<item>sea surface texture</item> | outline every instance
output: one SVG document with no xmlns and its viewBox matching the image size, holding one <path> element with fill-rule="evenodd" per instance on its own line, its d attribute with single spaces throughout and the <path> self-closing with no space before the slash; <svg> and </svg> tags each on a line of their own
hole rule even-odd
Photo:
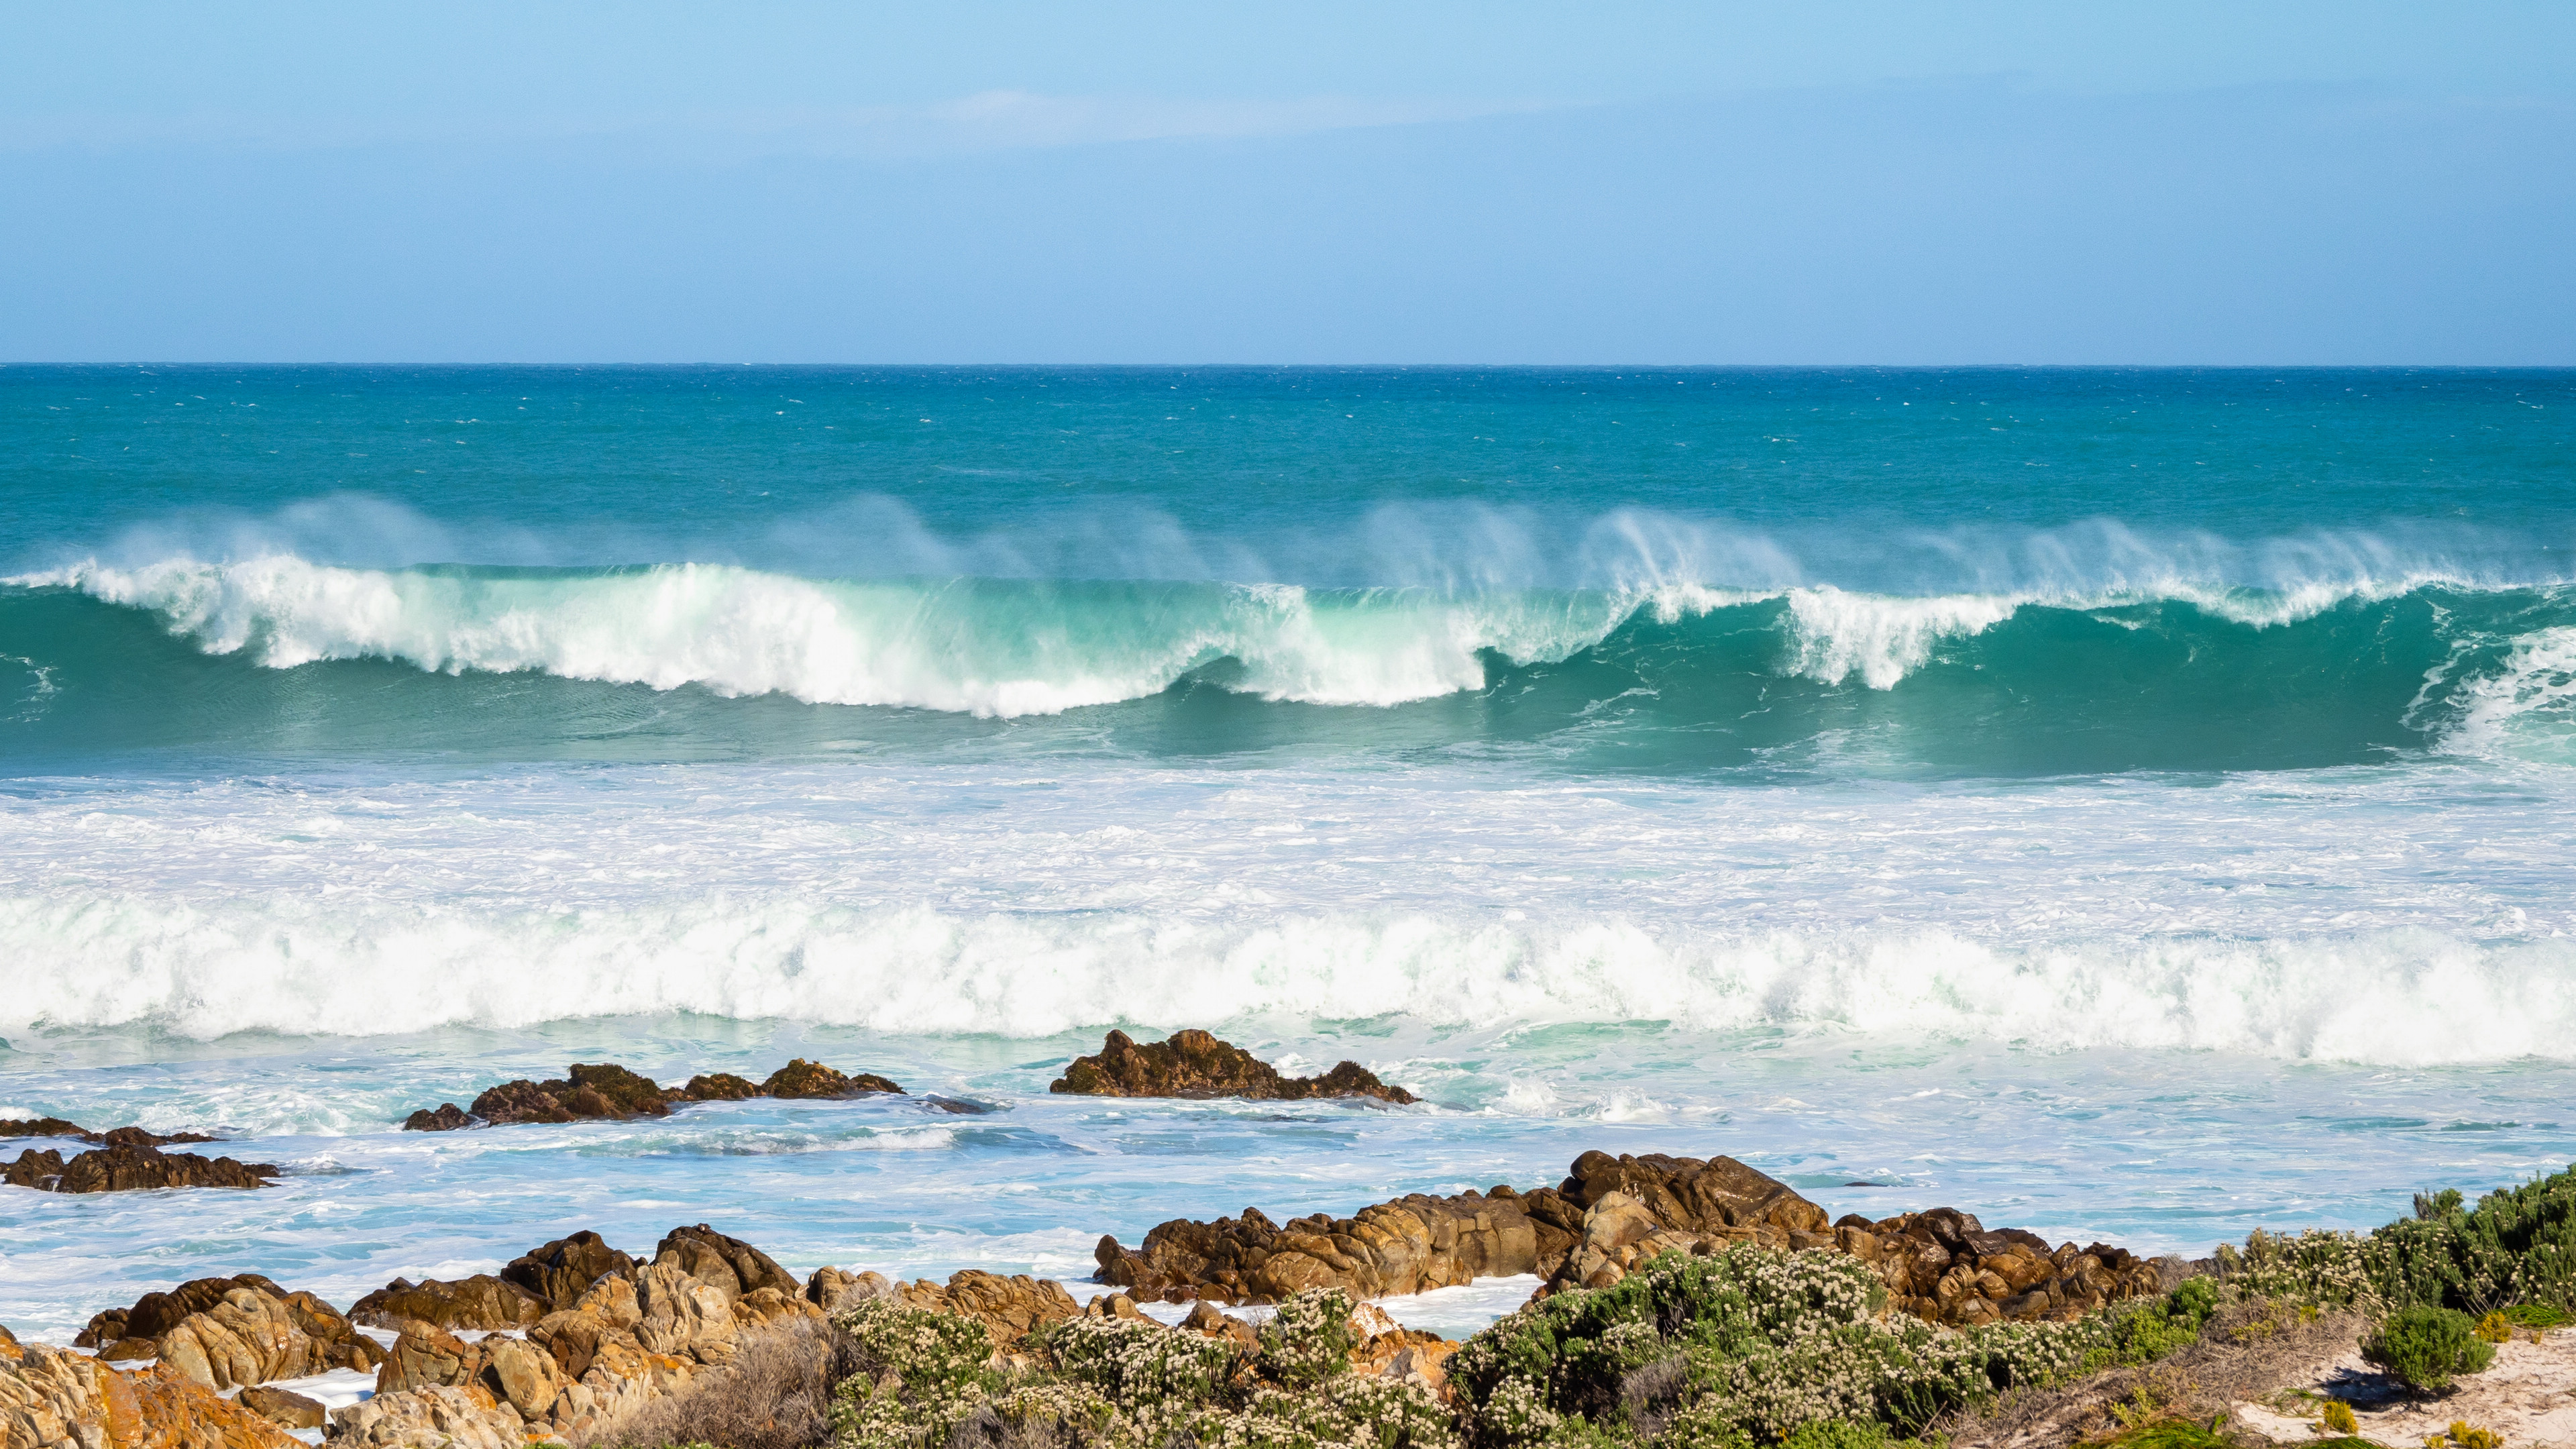
<svg viewBox="0 0 2576 1449">
<path fill-rule="evenodd" d="M 579 1226 L 633 1249 L 701 1220 L 811 1267 L 1088 1273 L 1093 1242 L 1182 1214 L 1343 1212 L 1406 1191 L 1552 1182 L 1584 1148 L 1740 1156 L 1842 1214 L 1952 1205 L 2049 1235 L 2197 1253 L 2255 1227 L 2374 1225 L 2426 1187 L 2488 1188 L 2576 1155 L 2576 373 L 2449 371 L 9 368 L 0 395 L 0 1113 L 227 1133 L 223 1152 L 287 1169 L 278 1188 L 68 1197 L 0 1187 L 0 1324 L 59 1339 L 97 1310 L 200 1273 L 259 1271 L 342 1302 L 395 1276 L 477 1272 Z M 651 1122 L 404 1134 L 404 1114 L 579 1061 L 760 1077 L 795 1055 L 896 1077 L 907 1098 L 697 1106 Z M 1426 1099 L 1416 1107 L 1051 1098 L 1046 1083 L 1111 1029 L 1209 1028 L 1296 1071 L 1353 1059 Z M 1405 1306 L 1452 1330 L 1509 1304 L 1526 1283 Z"/>
</svg>

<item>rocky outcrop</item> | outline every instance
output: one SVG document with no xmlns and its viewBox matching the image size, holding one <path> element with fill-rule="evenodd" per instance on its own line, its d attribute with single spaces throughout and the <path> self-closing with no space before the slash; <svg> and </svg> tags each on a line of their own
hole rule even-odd
<svg viewBox="0 0 2576 1449">
<path fill-rule="evenodd" d="M 667 1115 L 671 1107 L 704 1101 L 735 1101 L 764 1096 L 786 1099 L 832 1099 L 880 1093 L 901 1094 L 903 1089 L 890 1079 L 872 1074 L 848 1075 L 818 1063 L 796 1058 L 760 1084 L 726 1073 L 696 1075 L 684 1088 L 663 1088 L 651 1079 L 614 1064 L 573 1064 L 566 1079 L 541 1082 L 521 1079 L 485 1090 L 465 1109 L 451 1102 L 411 1113 L 402 1125 L 405 1131 L 447 1131 L 474 1126 L 632 1119 Z"/>
<path fill-rule="evenodd" d="M 908 1306 L 975 1318 L 985 1324 L 996 1347 L 1008 1347 L 1039 1326 L 1076 1317 L 1082 1310 L 1059 1282 L 1022 1275 L 1005 1276 L 978 1270 L 965 1270 L 951 1276 L 943 1286 L 926 1279 L 894 1286 L 891 1294 Z"/>
<path fill-rule="evenodd" d="M 762 1085 L 759 1094 L 782 1099 L 835 1099 L 874 1094 L 902 1094 L 903 1089 L 890 1079 L 872 1074 L 846 1075 L 830 1067 L 799 1058 L 775 1072 Z"/>
<path fill-rule="evenodd" d="M 1075 1059 L 1048 1090 L 1061 1094 L 1202 1099 L 1227 1097 L 1262 1100 L 1364 1097 L 1405 1105 L 1418 1099 L 1400 1087 L 1388 1085 L 1354 1062 L 1344 1061 L 1320 1077 L 1286 1078 L 1273 1066 L 1202 1030 L 1185 1029 L 1158 1043 L 1140 1045 L 1121 1031 L 1109 1031 L 1100 1054 Z"/>
<path fill-rule="evenodd" d="M 1209 1224 L 1180 1219 L 1158 1225 L 1134 1251 L 1105 1236 L 1095 1250 L 1097 1281 L 1129 1289 L 1140 1297 L 1176 1302 L 1204 1299 L 1236 1303 L 1273 1303 L 1309 1288 L 1340 1287 L 1358 1297 L 1407 1294 L 1489 1278 L 1541 1271 L 1539 1227 L 1509 1188 L 1494 1195 L 1471 1193 L 1443 1198 L 1415 1195 L 1366 1208 L 1351 1218 L 1306 1217 L 1278 1226 L 1255 1208 Z"/>
<path fill-rule="evenodd" d="M 2028 1231 L 1987 1231 L 1973 1216 L 1945 1208 L 1873 1222 L 1853 1216 L 1829 1225 L 1825 1210 L 1778 1181 L 1734 1159 L 1586 1153 L 1558 1185 L 1521 1194 L 1506 1186 L 1444 1198 L 1416 1195 L 1368 1207 L 1349 1218 L 1307 1217 L 1278 1225 L 1255 1209 L 1210 1223 L 1179 1219 L 1156 1226 L 1135 1250 L 1103 1237 L 1096 1250 L 1097 1281 L 1168 1301 L 1276 1302 L 1309 1288 L 1338 1287 L 1360 1298 L 1412 1293 L 1494 1276 L 1528 1273 L 1545 1278 L 1539 1293 L 1611 1286 L 1640 1264 L 1666 1252 L 1709 1253 L 1739 1241 L 1782 1250 L 1833 1249 L 1860 1257 L 1887 1282 L 1893 1306 L 1935 1322 L 1959 1324 L 2074 1317 L 2117 1298 L 2162 1291 L 2158 1266 L 2107 1244 L 2052 1246 Z"/>
<path fill-rule="evenodd" d="M 473 1119 L 465 1110 L 451 1102 L 442 1104 L 437 1108 L 416 1110 L 405 1119 L 402 1130 L 415 1131 L 442 1131 L 457 1130 L 473 1125 Z"/>
<path fill-rule="evenodd" d="M 762 1095 L 761 1087 L 745 1078 L 728 1073 L 694 1075 L 682 1091 L 684 1099 L 690 1101 L 739 1101 Z"/>
<path fill-rule="evenodd" d="M 161 1364 L 139 1373 L 122 1372 L 101 1361 L 77 1353 L 11 1342 L 0 1343 L 0 1449 L 298 1449 L 298 1443 L 274 1422 Z"/>
<path fill-rule="evenodd" d="M 349 1309 L 348 1317 L 358 1325 L 399 1330 L 417 1322 L 452 1331 L 492 1331 L 532 1327 L 550 1310 L 549 1302 L 516 1283 L 488 1274 L 478 1274 L 463 1280 L 414 1282 L 401 1278 L 363 1297 Z"/>
<path fill-rule="evenodd" d="M 673 1267 L 694 1279 L 717 1289 L 730 1302 L 764 1289 L 773 1289 L 790 1299 L 800 1296 L 800 1286 L 794 1276 L 762 1251 L 741 1240 L 718 1233 L 706 1224 L 672 1229 L 657 1246 L 653 1264 Z"/>
<path fill-rule="evenodd" d="M 580 1300 L 602 1277 L 631 1274 L 639 1264 L 634 1257 L 608 1246 L 597 1232 L 584 1230 L 547 1243 L 507 1264 L 498 1277 L 523 1289 L 551 1311 L 569 1307 Z"/>
<path fill-rule="evenodd" d="M 1869 1263 L 1889 1286 L 1895 1307 L 1932 1321 L 1968 1326 L 1992 1322 L 2071 1319 L 2118 1299 L 2165 1291 L 2160 1265 L 2102 1242 L 2080 1249 L 2070 1241 L 2053 1248 L 2037 1235 L 2017 1229 L 1986 1231 L 1975 1216 L 1946 1207 L 1872 1222 L 1850 1215 L 1836 1225 L 1836 1245 Z"/>
<path fill-rule="evenodd" d="M 189 1132 L 161 1135 L 136 1126 L 119 1127 L 102 1132 L 91 1131 L 64 1119 L 45 1117 L 33 1119 L 0 1119 L 0 1139 L 32 1137 L 43 1138 L 71 1138 L 109 1146 L 154 1146 L 209 1142 L 221 1139 L 205 1134 Z"/>
<path fill-rule="evenodd" d="M 517 1080 L 486 1090 L 475 1099 L 469 1115 L 493 1126 L 520 1123 L 558 1123 L 588 1120 L 625 1120 L 668 1115 L 667 1094 L 654 1081 L 614 1064 L 572 1064 L 567 1079 L 542 1082 Z"/>
<path fill-rule="evenodd" d="M 241 1163 L 229 1157 L 205 1158 L 190 1154 L 164 1153 L 151 1145 L 138 1143 L 100 1148 L 65 1159 L 57 1151 L 30 1149 L 0 1170 L 0 1183 L 46 1191 L 80 1193 L 183 1187 L 259 1188 L 280 1173 L 273 1165 Z"/>
<path fill-rule="evenodd" d="M 131 1308 L 106 1311 L 94 1317 L 75 1340 L 75 1346 L 96 1348 L 102 1361 L 157 1359 L 194 1381 L 218 1391 L 339 1369 L 369 1370 L 381 1363 L 384 1351 L 323 1300 L 308 1292 L 291 1292 L 258 1275 L 192 1280 L 171 1291 L 146 1294 Z"/>
</svg>

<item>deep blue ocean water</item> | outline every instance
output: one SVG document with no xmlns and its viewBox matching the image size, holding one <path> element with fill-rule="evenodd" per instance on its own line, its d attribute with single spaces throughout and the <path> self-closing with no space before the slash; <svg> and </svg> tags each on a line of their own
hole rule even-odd
<svg viewBox="0 0 2576 1449">
<path fill-rule="evenodd" d="M 2372 1225 L 2426 1186 L 2486 1187 L 2575 1158 L 2576 373 L 2528 371 L 6 368 L 0 391 L 0 1111 L 228 1129 L 292 1175 L 267 1193 L 79 1200 L 0 1190 L 0 1323 L 47 1334 L 186 1275 L 255 1270 L 344 1299 L 396 1275 L 483 1270 L 574 1224 L 640 1245 L 674 1222 L 712 1221 L 803 1267 L 1087 1269 L 1090 1243 L 1179 1213 L 1344 1211 L 1397 1192 L 1552 1179 L 1584 1147 L 1740 1155 L 1842 1212 L 1954 1203 L 1999 1224 L 2195 1251 L 2254 1226 Z M 400 1135 L 402 1114 L 575 1059 L 761 1075 L 795 1053 L 993 1105 L 966 1118 L 899 1102 L 703 1107 L 651 1125 Z M 1066 1102 L 1043 1085 L 1110 1027 L 1209 1026 L 1292 1067 L 1354 1057 L 1429 1099 L 1418 1109 Z M 1415 1310 L 1456 1327 L 1509 1295 Z"/>
</svg>

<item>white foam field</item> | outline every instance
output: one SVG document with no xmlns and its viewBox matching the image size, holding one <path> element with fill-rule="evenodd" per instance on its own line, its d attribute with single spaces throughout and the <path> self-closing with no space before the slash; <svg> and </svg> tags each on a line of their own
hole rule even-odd
<svg viewBox="0 0 2576 1449">
<path fill-rule="evenodd" d="M 5 582 L 75 588 L 108 602 L 151 611 L 210 654 L 243 653 L 274 669 L 329 659 L 381 658 L 450 673 L 523 671 L 668 689 L 693 683 L 726 695 L 782 694 L 809 702 L 911 707 L 1005 718 L 1151 696 L 1196 667 L 1230 657 L 1243 671 L 1232 687 L 1266 698 L 1329 705 L 1391 705 L 1485 687 L 1487 651 L 1519 664 L 1560 660 L 1597 643 L 1639 609 L 1666 623 L 1768 598 L 1787 600 L 1780 672 L 1885 691 L 1928 662 L 1940 643 L 1976 636 L 2032 604 L 2086 609 L 2176 598 L 2253 628 L 2293 623 L 2344 602 L 2465 580 L 2431 572 L 2303 582 L 2279 591 L 2246 591 L 2175 579 L 2088 588 L 1913 596 L 1861 593 L 1826 584 L 1744 591 L 1664 578 L 1609 590 L 1391 588 L 1325 591 L 1286 584 L 829 581 L 717 564 L 671 564 L 621 571 L 535 576 L 346 567 L 273 554 L 223 563 L 182 556 L 125 566 L 90 561 Z"/>
<path fill-rule="evenodd" d="M 149 1024 L 199 1039 L 245 1032 L 366 1036 L 454 1025 L 521 1027 L 573 1017 L 686 1013 L 852 1026 L 881 1032 L 1039 1036 L 1122 1022 L 1169 1028 L 1276 1015 L 1307 1019 L 1397 1016 L 1428 1024 L 1660 1021 L 1703 1031 L 1757 1028 L 2009 1041 L 2048 1048 L 2189 1048 L 2387 1064 L 2576 1057 L 2576 942 L 2483 943 L 2423 930 L 2381 930 L 2307 941 L 1981 941 L 1942 931 L 1775 932 L 1730 939 L 1604 922 L 1535 930 L 1425 916 L 1288 918 L 1254 927 L 1137 915 L 1083 920 L 732 908 L 708 902 L 550 922 L 473 910 L 387 911 L 350 901 L 322 911 L 284 902 L 175 909 L 135 900 L 48 904 L 0 900 L 0 934 L 34 970 L 0 1006 L 0 1027 Z M 942 1145 L 936 1129 L 832 1143 L 829 1150 L 914 1150 Z M 1633 1093 L 1590 1108 L 1605 1121 L 1650 1120 L 1663 1106 Z"/>
</svg>

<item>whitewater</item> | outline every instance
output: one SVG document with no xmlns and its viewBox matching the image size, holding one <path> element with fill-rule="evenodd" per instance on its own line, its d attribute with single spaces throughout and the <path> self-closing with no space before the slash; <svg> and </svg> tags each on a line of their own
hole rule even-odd
<svg viewBox="0 0 2576 1449">
<path fill-rule="evenodd" d="M 1181 1214 L 1342 1212 L 1397 1193 L 1553 1181 L 1582 1149 L 1736 1154 L 1840 1213 L 1951 1204 L 2048 1234 L 2197 1252 L 2256 1226 L 2375 1225 L 2423 1186 L 2489 1186 L 2576 1159 L 2576 919 L 2566 842 L 2576 837 L 2576 379 L 2564 374 L 1293 372 L 490 369 L 0 371 L 13 536 L 0 552 L 0 1114 L 221 1132 L 288 1175 L 263 1193 L 79 1199 L 0 1189 L 0 1323 L 41 1335 L 198 1272 L 259 1271 L 344 1301 L 395 1276 L 481 1272 L 572 1225 L 630 1244 L 703 1220 L 811 1267 L 1088 1273 L 1091 1243 Z M 653 1122 L 406 1135 L 405 1114 L 577 1060 L 763 1076 L 793 1054 L 896 1077 L 908 1100 L 707 1105 Z M 1407 1107 L 1071 1101 L 1045 1084 L 1113 1026 L 1145 1034 L 1207 1026 L 1293 1071 L 1351 1058 L 1426 1099 Z M 1510 1304 L 1500 1288 L 1404 1307 L 1452 1331 Z"/>
</svg>

